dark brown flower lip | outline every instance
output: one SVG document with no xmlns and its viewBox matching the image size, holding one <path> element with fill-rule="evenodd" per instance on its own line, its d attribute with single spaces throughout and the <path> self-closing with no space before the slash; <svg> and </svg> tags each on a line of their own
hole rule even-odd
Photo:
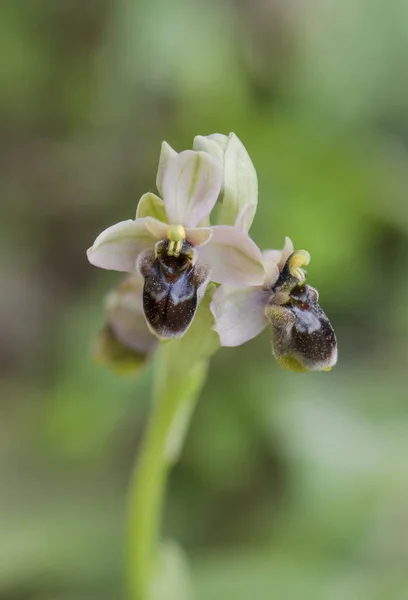
<svg viewBox="0 0 408 600">
<path fill-rule="evenodd" d="M 198 307 L 200 296 L 200 289 L 208 283 L 209 271 L 199 263 L 193 264 L 190 244 L 184 241 L 182 246 L 177 255 L 166 253 L 167 244 L 165 243 L 158 253 L 146 252 L 139 264 L 139 270 L 144 279 L 143 296 L 143 308 L 147 323 L 151 331 L 161 339 L 170 339 L 182 336 L 190 326 Z"/>
</svg>

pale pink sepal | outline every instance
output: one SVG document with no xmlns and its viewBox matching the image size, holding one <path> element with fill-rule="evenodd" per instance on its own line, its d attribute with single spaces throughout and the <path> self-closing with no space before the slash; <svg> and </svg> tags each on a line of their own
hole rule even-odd
<svg viewBox="0 0 408 600">
<path fill-rule="evenodd" d="M 132 272 L 135 270 L 136 258 L 141 251 L 147 248 L 152 248 L 157 241 L 155 237 L 146 227 L 146 219 L 139 219 L 122 221 L 104 230 L 96 239 L 92 247 L 88 249 L 87 254 L 89 262 L 94 265 L 101 268 L 126 272 Z"/>
<path fill-rule="evenodd" d="M 210 307 L 212 313 L 215 319 L 215 329 L 219 335 L 222 346 L 238 346 L 257 336 L 268 324 L 265 314 L 265 307 L 270 293 L 257 288 L 253 288 L 222 286 L 215 291 Z"/>
<path fill-rule="evenodd" d="M 156 241 L 162 240 L 166 239 L 169 225 L 155 218 L 151 217 L 146 217 L 146 227 L 156 239 Z"/>
<path fill-rule="evenodd" d="M 169 168 L 172 162 L 177 156 L 178 154 L 167 142 L 163 141 L 162 144 L 156 180 L 156 186 L 162 196 L 163 194 L 163 181 L 165 174 Z"/>
<path fill-rule="evenodd" d="M 186 150 L 170 160 L 169 164 L 165 170 L 162 183 L 162 193 L 169 222 L 173 224 L 179 224 L 189 227 L 196 227 L 203 219 L 209 215 L 215 204 L 220 193 L 222 181 L 222 172 L 219 163 L 206 153 Z"/>
<path fill-rule="evenodd" d="M 211 270 L 211 280 L 217 283 L 242 286 L 255 285 L 263 285 L 265 277 L 262 254 L 256 244 L 246 235 L 236 228 L 227 225 L 212 226 L 212 237 L 206 245 L 198 249 L 201 260 L 209 265 Z"/>
</svg>

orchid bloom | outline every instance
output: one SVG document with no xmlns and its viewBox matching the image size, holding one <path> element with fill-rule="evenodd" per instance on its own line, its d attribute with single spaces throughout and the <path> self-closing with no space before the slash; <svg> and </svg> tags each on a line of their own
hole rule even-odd
<svg viewBox="0 0 408 600">
<path fill-rule="evenodd" d="M 88 251 L 89 262 L 99 267 L 131 273 L 130 277 L 112 293 L 104 346 L 107 355 L 114 359 L 125 349 L 142 357 L 150 354 L 144 343 L 154 348 L 157 340 L 181 337 L 188 329 L 210 281 L 221 285 L 213 294 L 210 308 L 215 321 L 214 325 L 223 346 L 237 346 L 255 337 L 269 324 L 272 328 L 272 352 L 281 366 L 293 370 L 329 370 L 337 361 L 337 342 L 332 326 L 318 303 L 318 292 L 306 283 L 303 267 L 309 264 L 310 256 L 304 249 L 295 252 L 291 240 L 287 237 L 283 249 L 260 251 L 248 234 L 255 215 L 258 199 L 258 184 L 256 171 L 247 151 L 235 134 L 195 136 L 192 149 L 178 153 L 163 141 L 156 182 L 162 198 L 150 192 L 142 196 L 137 207 L 136 218 L 120 222 L 102 232 Z M 210 215 L 218 199 L 221 203 L 217 210 L 218 224 L 210 225 Z"/>
<path fill-rule="evenodd" d="M 261 285 L 265 275 L 261 251 L 245 232 L 231 225 L 209 225 L 209 216 L 220 194 L 223 176 L 222 165 L 207 152 L 190 150 L 177 153 L 164 141 L 162 148 L 157 177 L 157 186 L 163 199 L 150 192 L 141 197 L 137 209 L 136 218 L 119 222 L 102 232 L 88 251 L 88 259 L 93 265 L 103 268 L 133 273 L 138 270 L 144 278 L 143 303 L 146 320 L 152 332 L 162 339 L 182 336 L 189 326 L 209 281 L 236 286 Z"/>
<path fill-rule="evenodd" d="M 215 319 L 215 330 L 218 332 L 222 346 L 238 346 L 255 337 L 265 329 L 268 324 L 272 326 L 272 351 L 278 363 L 284 368 L 296 371 L 329 371 L 337 360 L 337 341 L 330 322 L 318 303 L 318 291 L 305 284 L 306 275 L 302 267 L 310 263 L 310 254 L 304 250 L 294 252 L 292 241 L 288 237 L 282 250 L 268 250 L 263 252 L 265 278 L 262 286 L 251 286 L 244 288 L 228 286 L 221 286 L 215 291 L 210 307 Z"/>
</svg>

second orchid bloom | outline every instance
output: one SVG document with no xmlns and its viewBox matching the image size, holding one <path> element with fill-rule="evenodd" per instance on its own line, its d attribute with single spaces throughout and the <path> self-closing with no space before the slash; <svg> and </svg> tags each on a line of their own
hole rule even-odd
<svg viewBox="0 0 408 600">
<path fill-rule="evenodd" d="M 304 250 L 294 253 L 291 241 L 287 238 L 283 251 L 261 251 L 248 235 L 257 206 L 257 175 L 251 160 L 244 146 L 234 134 L 227 136 L 216 134 L 209 136 L 196 136 L 193 148 L 177 154 L 165 141 L 162 146 L 156 182 L 161 198 L 150 192 L 142 196 L 137 207 L 136 218 L 119 222 L 102 232 L 88 251 L 89 262 L 98 267 L 131 273 L 135 282 L 140 278 L 142 285 L 133 285 L 133 297 L 144 310 L 126 308 L 131 336 L 115 325 L 115 318 L 123 324 L 122 303 L 118 302 L 115 315 L 110 314 L 109 326 L 110 336 L 120 330 L 118 343 L 125 347 L 138 346 L 134 331 L 141 332 L 140 350 L 152 351 L 154 337 L 164 340 L 182 336 L 190 326 L 209 282 L 221 284 L 214 293 L 211 309 L 221 345 L 236 346 L 254 337 L 270 322 L 273 333 L 273 353 L 282 367 L 294 370 L 329 370 L 336 362 L 337 346 L 333 329 L 317 302 L 317 292 L 305 284 L 304 267 L 310 258 Z M 218 224 L 211 225 L 210 216 L 219 199 Z"/>
</svg>

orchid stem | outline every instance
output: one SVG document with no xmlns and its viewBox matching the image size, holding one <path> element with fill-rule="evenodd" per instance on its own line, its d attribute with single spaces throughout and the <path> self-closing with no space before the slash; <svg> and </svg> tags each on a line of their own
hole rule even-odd
<svg viewBox="0 0 408 600">
<path fill-rule="evenodd" d="M 134 600 L 147 600 L 149 583 L 154 562 L 154 558 L 158 535 L 160 516 L 167 476 L 168 466 L 165 460 L 164 452 L 166 436 L 177 405 L 177 399 L 164 397 L 164 399 L 156 397 L 154 407 L 146 430 L 140 455 L 137 460 L 132 478 L 130 494 L 129 551 L 129 575 L 130 597 Z"/>
<path fill-rule="evenodd" d="M 140 453 L 133 473 L 130 490 L 129 541 L 128 554 L 128 575 L 131 600 L 149 600 L 152 595 L 151 589 L 156 574 L 158 559 L 158 545 L 161 516 L 169 469 L 178 457 L 186 429 L 197 398 L 204 383 L 206 370 L 202 368 L 203 363 L 199 360 L 200 370 L 194 369 L 187 373 L 173 368 L 177 342 L 166 343 L 159 349 L 156 361 L 154 396 L 154 405 L 147 428 Z"/>
<path fill-rule="evenodd" d="M 137 459 L 130 485 L 128 535 L 128 580 L 130 600 L 157 600 L 152 589 L 160 577 L 160 561 L 159 536 L 164 499 L 168 474 L 171 467 L 178 459 L 196 402 L 206 381 L 210 358 L 219 347 L 218 335 L 211 329 L 212 317 L 209 306 L 214 288 L 209 285 L 191 327 L 183 337 L 160 345 L 156 353 L 155 362 L 153 397 L 154 403 L 140 452 Z"/>
</svg>

